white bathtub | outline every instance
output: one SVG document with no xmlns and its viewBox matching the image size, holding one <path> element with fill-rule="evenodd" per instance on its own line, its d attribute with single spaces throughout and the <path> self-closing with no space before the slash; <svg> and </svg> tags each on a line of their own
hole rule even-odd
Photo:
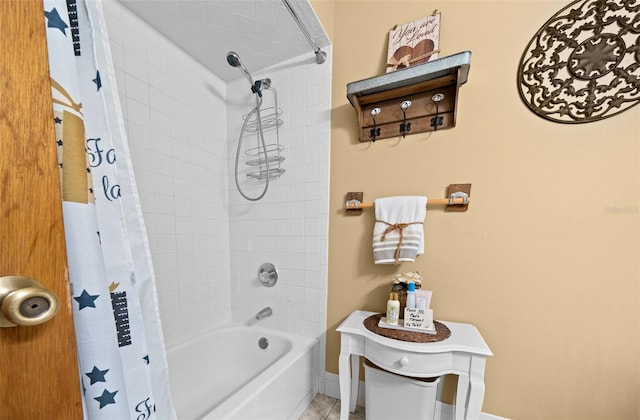
<svg viewBox="0 0 640 420">
<path fill-rule="evenodd" d="M 279 420 L 297 418 L 311 401 L 317 392 L 317 352 L 318 340 L 261 328 L 232 325 L 214 331 L 191 341 L 167 348 L 171 388 L 175 407 L 179 420 L 194 419 L 209 419 L 213 420 L 228 419 L 270 419 Z M 259 348 L 259 339 L 266 337 L 269 343 L 266 349 Z"/>
</svg>

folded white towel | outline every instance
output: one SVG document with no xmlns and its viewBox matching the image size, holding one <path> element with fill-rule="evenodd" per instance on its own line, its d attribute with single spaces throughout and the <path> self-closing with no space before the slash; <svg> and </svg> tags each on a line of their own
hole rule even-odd
<svg viewBox="0 0 640 420">
<path fill-rule="evenodd" d="M 426 213 L 427 196 L 399 196 L 376 199 L 374 203 L 376 220 L 373 233 L 373 248 L 375 264 L 396 264 L 407 261 L 415 261 L 416 256 L 424 253 L 424 232 L 423 225 Z"/>
</svg>

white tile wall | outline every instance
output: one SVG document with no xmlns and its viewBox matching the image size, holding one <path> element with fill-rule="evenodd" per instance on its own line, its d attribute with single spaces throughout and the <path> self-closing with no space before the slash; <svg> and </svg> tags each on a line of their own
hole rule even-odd
<svg viewBox="0 0 640 420">
<path fill-rule="evenodd" d="M 157 282 L 163 328 L 167 345 L 175 344 L 220 325 L 231 321 L 228 195 L 228 186 L 225 84 L 117 2 L 105 1 L 104 6 L 116 74 L 141 202 L 149 236 Z"/>
<path fill-rule="evenodd" d="M 236 191 L 233 174 L 235 152 L 243 116 L 255 105 L 246 79 L 241 78 L 227 85 L 117 2 L 109 0 L 104 2 L 108 28 L 133 161 L 156 272 L 162 320 L 167 345 L 172 345 L 228 322 L 247 322 L 264 306 L 273 307 L 273 316 L 260 322 L 265 326 L 320 339 L 320 391 L 324 389 L 325 328 L 326 322 L 330 114 L 331 48 L 326 48 L 329 58 L 323 65 L 317 65 L 313 52 L 252 75 L 257 78 L 269 77 L 277 91 L 284 124 L 280 130 L 286 173 L 272 182 L 265 198 L 257 202 L 246 202 Z M 273 262 L 279 270 L 279 281 L 274 288 L 264 288 L 257 280 L 257 269 L 262 262 Z M 251 196 L 262 192 L 261 182 L 246 180 L 243 155 L 241 184 Z M 255 138 L 246 138 L 244 149 L 255 146 Z M 273 133 L 267 133 L 267 142 L 273 141 Z M 237 51 L 242 56 L 252 51 Z M 271 100 L 267 91 L 265 105 Z"/>
</svg>

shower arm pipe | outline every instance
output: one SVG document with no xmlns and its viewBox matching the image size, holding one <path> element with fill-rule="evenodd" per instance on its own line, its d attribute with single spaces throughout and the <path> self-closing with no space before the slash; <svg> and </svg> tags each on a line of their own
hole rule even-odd
<svg viewBox="0 0 640 420">
<path fill-rule="evenodd" d="M 297 13 L 293 8 L 289 2 L 289 0 L 281 0 L 287 9 L 313 49 L 316 56 L 316 60 L 317 64 L 322 64 L 326 59 L 326 53 L 315 43 L 306 27 L 299 17 Z"/>
</svg>

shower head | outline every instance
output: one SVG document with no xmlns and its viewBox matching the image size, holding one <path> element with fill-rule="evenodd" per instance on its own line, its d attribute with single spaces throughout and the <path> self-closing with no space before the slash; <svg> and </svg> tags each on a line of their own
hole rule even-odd
<svg viewBox="0 0 640 420">
<path fill-rule="evenodd" d="M 227 54 L 227 62 L 233 67 L 239 68 L 245 76 L 249 81 L 252 86 L 255 85 L 253 79 L 248 71 L 241 61 L 239 55 L 233 51 L 229 51 Z"/>
<path fill-rule="evenodd" d="M 238 54 L 232 51 L 231 51 L 227 53 L 227 60 L 229 64 L 233 67 L 238 67 L 242 65 Z"/>
</svg>

